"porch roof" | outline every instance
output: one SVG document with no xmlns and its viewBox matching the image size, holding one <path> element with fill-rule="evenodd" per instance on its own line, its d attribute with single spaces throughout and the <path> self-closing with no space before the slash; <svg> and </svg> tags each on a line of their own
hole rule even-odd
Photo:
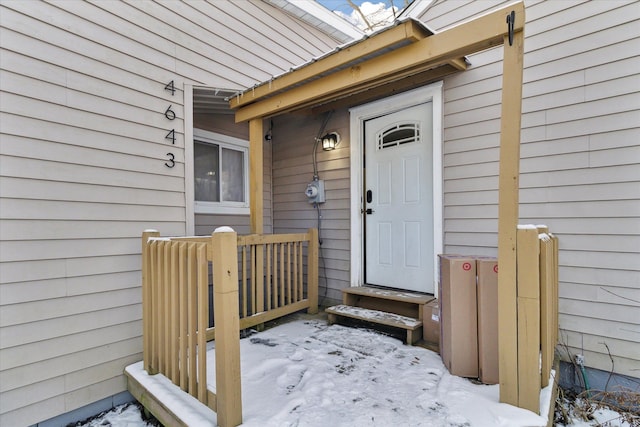
<svg viewBox="0 0 640 427">
<path fill-rule="evenodd" d="M 338 47 L 325 54 L 262 83 L 238 93 L 229 98 L 231 108 L 236 110 L 236 121 L 244 121 L 259 117 L 266 117 L 307 108 L 317 108 L 316 113 L 322 110 L 321 106 L 330 103 L 332 108 L 355 105 L 384 95 L 409 89 L 441 78 L 446 75 L 466 69 L 467 63 L 462 54 L 457 52 L 425 61 L 425 50 L 430 48 L 420 42 L 434 37 L 436 33 L 418 20 L 407 18 L 370 35 Z"/>
<path fill-rule="evenodd" d="M 522 114 L 525 9 L 524 2 L 520 0 L 436 34 L 429 34 L 417 21 L 409 20 L 283 75 L 239 94 L 230 100 L 231 109 L 236 109 L 236 122 L 249 121 L 250 153 L 250 224 L 252 233 L 259 234 L 263 232 L 263 118 L 329 103 L 332 109 L 338 101 L 354 102 L 355 97 L 383 96 L 420 76 L 426 81 L 442 77 L 438 72 L 447 73 L 445 67 L 463 69 L 467 66 L 462 57 L 497 46 L 503 45 L 503 63 L 500 133 L 498 224 L 498 256 L 500 263 L 498 278 L 498 298 L 500 393 L 500 401 L 521 406 L 535 405 L 535 396 L 529 392 L 533 383 L 525 374 L 535 364 L 525 357 L 526 351 L 518 352 L 520 341 L 535 346 L 535 336 L 525 330 L 527 322 L 518 323 L 518 312 L 522 302 L 516 291 L 518 284 L 516 246 L 518 221 L 520 138 Z M 533 305 L 521 305 L 527 309 Z"/>
</svg>

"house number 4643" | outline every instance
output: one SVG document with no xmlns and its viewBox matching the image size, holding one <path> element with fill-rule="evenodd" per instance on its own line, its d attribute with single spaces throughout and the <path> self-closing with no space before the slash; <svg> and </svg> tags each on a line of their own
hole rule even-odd
<svg viewBox="0 0 640 427">
<path fill-rule="evenodd" d="M 175 112 L 172 109 L 172 105 L 169 105 L 164 113 L 165 118 L 171 121 L 175 120 L 176 116 Z M 164 164 L 169 168 L 173 168 L 175 165 L 175 156 L 172 152 L 168 152 L 166 155 L 168 159 Z M 171 129 L 166 135 L 165 138 L 171 141 L 172 145 L 175 145 L 176 136 L 175 135 L 175 129 Z M 171 92 L 171 95 L 174 96 L 175 90 L 174 80 L 173 80 L 164 86 L 164 88 L 167 91 Z"/>
</svg>

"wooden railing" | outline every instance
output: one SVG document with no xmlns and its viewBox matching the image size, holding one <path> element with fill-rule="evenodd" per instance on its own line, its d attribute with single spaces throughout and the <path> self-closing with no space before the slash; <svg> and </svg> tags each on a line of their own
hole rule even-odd
<svg viewBox="0 0 640 427">
<path fill-rule="evenodd" d="M 242 424 L 241 410 L 239 336 L 240 330 L 304 309 L 314 314 L 318 309 L 318 231 L 312 228 L 307 233 L 283 235 L 252 235 L 239 237 L 231 229 L 215 233 L 210 237 L 161 237 L 157 231 L 145 231 L 142 236 L 143 317 L 143 361 L 145 370 L 151 375 L 159 373 L 215 411 L 219 426 L 229 426 Z M 216 338 L 216 393 L 207 389 L 206 341 Z"/>
<path fill-rule="evenodd" d="M 313 313 L 317 312 L 318 246 L 317 229 L 310 229 L 307 233 L 276 235 L 253 235 L 239 236 L 237 241 L 239 262 L 240 314 L 240 328 L 245 329 L 306 308 Z M 208 339 L 215 339 L 215 324 L 207 332 Z"/>
<path fill-rule="evenodd" d="M 518 339 L 517 358 L 518 376 L 507 380 L 517 382 L 518 398 L 518 406 L 536 412 L 540 411 L 540 390 L 548 385 L 558 339 L 558 239 L 544 226 L 519 226 L 517 232 L 517 333 Z"/>
</svg>

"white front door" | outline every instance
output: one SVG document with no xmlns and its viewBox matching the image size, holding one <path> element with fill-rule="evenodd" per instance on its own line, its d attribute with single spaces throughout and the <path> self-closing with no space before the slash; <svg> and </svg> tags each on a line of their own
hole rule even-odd
<svg viewBox="0 0 640 427">
<path fill-rule="evenodd" d="M 433 162 L 432 156 L 433 136 L 433 101 L 411 107 L 364 121 L 364 191 L 365 283 L 409 290 L 433 293 L 434 287 Z"/>
</svg>

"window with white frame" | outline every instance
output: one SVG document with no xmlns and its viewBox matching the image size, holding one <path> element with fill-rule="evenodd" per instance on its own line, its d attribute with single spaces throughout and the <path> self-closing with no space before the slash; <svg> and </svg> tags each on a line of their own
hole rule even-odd
<svg viewBox="0 0 640 427">
<path fill-rule="evenodd" d="M 249 214 L 248 187 L 248 141 L 199 129 L 194 129 L 194 177 L 195 213 L 226 214 Z"/>
</svg>

